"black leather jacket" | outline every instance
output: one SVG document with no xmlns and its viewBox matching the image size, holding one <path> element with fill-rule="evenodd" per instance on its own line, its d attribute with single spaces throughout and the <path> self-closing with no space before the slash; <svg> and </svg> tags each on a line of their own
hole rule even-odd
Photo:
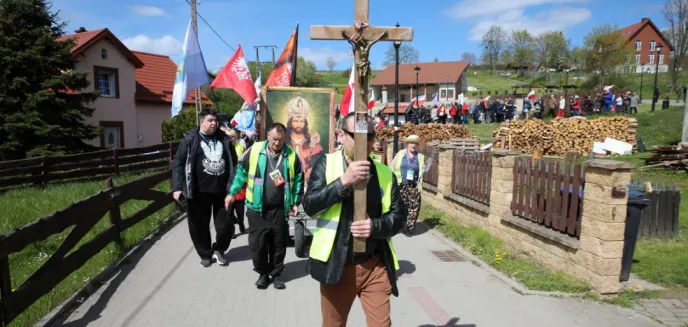
<svg viewBox="0 0 688 327">
<path fill-rule="evenodd" d="M 401 231 L 405 223 L 407 211 L 400 194 L 400 190 L 395 177 L 393 177 L 392 195 L 390 211 L 378 217 L 371 217 L 373 224 L 372 234 L 368 241 L 375 241 L 381 257 L 385 265 L 392 289 L 392 294 L 398 297 L 398 289 L 396 283 L 396 273 L 392 255 L 387 240 Z M 353 196 L 353 188 L 345 189 L 340 179 L 338 179 L 332 183 L 326 185 L 326 157 L 322 156 L 315 164 L 309 179 L 307 191 L 304 197 L 303 204 L 304 211 L 310 216 L 314 217 L 331 206 Z M 352 236 L 350 230 L 350 226 L 354 216 L 347 217 L 342 216 L 338 225 L 335 242 L 328 262 L 321 262 L 310 258 L 306 269 L 312 277 L 323 284 L 338 284 L 341 279 L 349 248 L 352 244 Z M 379 192 L 379 186 L 375 188 L 368 187 L 368 192 Z M 343 208 L 342 212 L 353 212 L 352 208 Z M 368 183 L 379 185 L 377 179 Z M 374 170 L 370 173 L 376 177 Z M 368 159 L 373 167 L 372 159 Z"/>
<path fill-rule="evenodd" d="M 195 127 L 185 133 L 175 155 L 172 175 L 173 181 L 173 191 L 182 191 L 183 195 L 188 199 L 193 199 L 196 180 L 195 176 L 196 168 L 196 161 L 193 156 L 195 155 L 199 144 L 199 127 Z M 218 128 L 214 136 L 223 146 L 223 150 L 229 159 L 227 163 L 228 178 L 226 191 L 228 193 L 236 172 L 237 155 L 234 149 L 233 144 L 228 136 Z"/>
</svg>

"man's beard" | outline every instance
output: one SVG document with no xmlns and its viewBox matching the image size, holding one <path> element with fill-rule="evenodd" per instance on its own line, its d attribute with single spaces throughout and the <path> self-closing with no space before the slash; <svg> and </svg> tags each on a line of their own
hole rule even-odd
<svg viewBox="0 0 688 327">
<path fill-rule="evenodd" d="M 299 127 L 300 128 L 294 128 L 293 132 L 296 134 L 303 134 L 304 129 Z"/>
</svg>

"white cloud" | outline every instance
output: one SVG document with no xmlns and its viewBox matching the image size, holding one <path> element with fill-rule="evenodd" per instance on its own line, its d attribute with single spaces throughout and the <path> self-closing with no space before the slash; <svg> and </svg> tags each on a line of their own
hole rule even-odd
<svg viewBox="0 0 688 327">
<path fill-rule="evenodd" d="M 524 9 L 509 11 L 498 16 L 493 20 L 483 20 L 476 24 L 469 32 L 469 39 L 475 41 L 481 40 L 484 34 L 489 30 L 491 25 L 495 24 L 500 26 L 508 32 L 516 30 L 521 30 L 526 29 L 533 35 L 537 35 L 543 32 L 550 31 L 562 31 L 569 27 L 580 23 L 590 18 L 591 14 L 590 10 L 583 8 L 561 8 L 542 11 L 530 17 L 525 15 Z"/>
<path fill-rule="evenodd" d="M 145 35 L 141 34 L 136 36 L 122 40 L 122 41 L 129 49 L 134 50 L 153 53 L 175 57 L 178 56 L 181 50 L 183 43 L 172 36 L 166 35 L 160 38 L 152 38 Z"/>
<path fill-rule="evenodd" d="M 136 14 L 146 16 L 152 16 L 171 17 L 166 11 L 160 8 L 152 6 L 141 6 L 137 5 L 132 7 L 132 11 Z"/>
<path fill-rule="evenodd" d="M 307 60 L 313 61 L 318 68 L 325 68 L 326 64 L 327 58 L 332 57 L 336 63 L 344 62 L 348 62 L 349 58 L 347 51 L 336 50 L 329 48 L 300 48 L 298 51 L 298 55 L 303 57 Z"/>
<path fill-rule="evenodd" d="M 472 0 L 461 0 L 450 8 L 444 10 L 444 14 L 456 21 L 463 22 L 474 22 L 475 26 L 469 31 L 469 38 L 474 41 L 481 40 L 484 33 L 488 31 L 491 25 L 498 25 L 508 31 L 527 29 L 532 34 L 536 35 L 545 31 L 563 30 L 570 26 L 578 24 L 590 18 L 592 13 L 587 8 L 563 7 L 558 6 L 564 4 L 583 3 L 589 0 L 483 0 L 476 2 Z M 544 10 L 536 10 L 541 6 L 546 6 Z M 535 14 L 529 14 L 537 11 Z"/>
</svg>

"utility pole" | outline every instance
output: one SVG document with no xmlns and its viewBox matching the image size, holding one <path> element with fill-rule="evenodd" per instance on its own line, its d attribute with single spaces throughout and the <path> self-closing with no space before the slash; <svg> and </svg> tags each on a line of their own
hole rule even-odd
<svg viewBox="0 0 688 327">
<path fill-rule="evenodd" d="M 256 50 L 256 67 L 255 76 L 258 76 L 258 73 L 260 69 L 259 52 L 259 48 L 272 48 L 272 56 L 273 68 L 275 64 L 275 57 L 274 53 L 276 46 L 274 45 L 263 45 L 261 46 L 253 46 Z"/>
<path fill-rule="evenodd" d="M 197 18 L 197 0 L 190 0 L 191 7 L 191 11 L 192 23 L 194 29 L 194 33 L 196 33 L 196 39 L 198 39 Z M 201 108 L 200 93 L 200 88 L 196 88 L 194 91 L 194 101 L 195 105 L 196 117 L 197 126 L 200 126 L 200 120 L 199 116 Z"/>
<path fill-rule="evenodd" d="M 681 144 L 680 142 L 679 146 L 684 148 L 688 148 L 688 101 L 687 101 L 684 106 L 684 115 L 682 133 Z M 683 95 L 686 96 L 688 95 Z"/>
</svg>

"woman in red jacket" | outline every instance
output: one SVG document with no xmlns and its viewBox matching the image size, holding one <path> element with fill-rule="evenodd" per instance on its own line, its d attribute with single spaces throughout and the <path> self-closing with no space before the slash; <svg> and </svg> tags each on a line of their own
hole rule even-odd
<svg viewBox="0 0 688 327">
<path fill-rule="evenodd" d="M 575 95 L 572 106 L 572 116 L 579 116 L 580 114 L 580 100 L 578 95 Z"/>
</svg>

